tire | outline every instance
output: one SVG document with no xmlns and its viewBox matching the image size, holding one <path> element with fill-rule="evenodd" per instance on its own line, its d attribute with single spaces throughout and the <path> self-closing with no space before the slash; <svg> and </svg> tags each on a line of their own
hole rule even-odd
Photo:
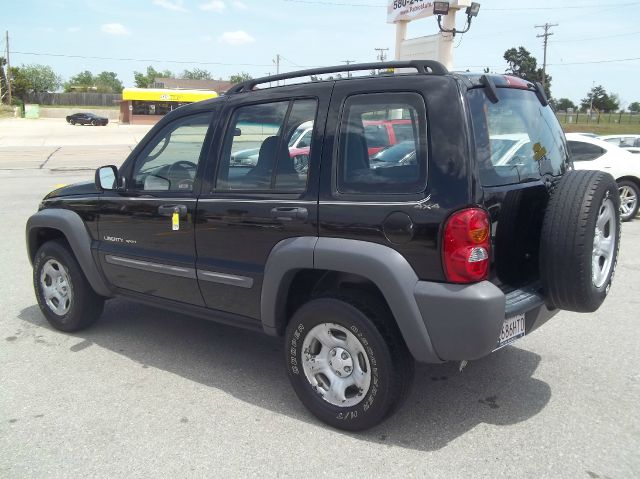
<svg viewBox="0 0 640 479">
<path fill-rule="evenodd" d="M 620 240 L 620 200 L 617 185 L 611 175 L 602 171 L 568 171 L 558 183 L 549 200 L 543 222 L 540 249 L 540 275 L 547 300 L 556 308 L 579 312 L 592 312 L 598 309 L 608 294 L 615 272 Z"/>
<path fill-rule="evenodd" d="M 50 324 L 56 329 L 67 332 L 77 331 L 87 327 L 96 321 L 102 312 L 104 304 L 104 298 L 98 295 L 91 287 L 74 256 L 70 251 L 66 242 L 58 240 L 45 242 L 36 252 L 33 268 L 33 284 L 39 307 Z"/>
<path fill-rule="evenodd" d="M 618 182 L 618 185 L 621 203 L 621 219 L 623 222 L 630 221 L 636 217 L 639 208 L 640 188 L 635 182 L 627 180 L 622 180 Z"/>
<path fill-rule="evenodd" d="M 287 326 L 285 355 L 288 375 L 294 390 L 300 400 L 316 417 L 335 428 L 352 431 L 358 431 L 370 428 L 380 423 L 394 412 L 408 396 L 414 373 L 414 362 L 398 332 L 390 312 L 384 303 L 372 295 L 360 294 L 336 295 L 311 300 L 298 309 Z M 342 396 L 335 394 L 330 384 L 352 384 L 344 389 Z M 318 337 L 323 338 L 324 343 L 319 342 Z"/>
<path fill-rule="evenodd" d="M 96 120 L 92 120 L 91 123 L 92 126 L 98 126 L 98 122 Z"/>
<path fill-rule="evenodd" d="M 75 126 L 76 123 L 75 120 L 70 120 L 69 123 L 73 126 Z"/>
</svg>

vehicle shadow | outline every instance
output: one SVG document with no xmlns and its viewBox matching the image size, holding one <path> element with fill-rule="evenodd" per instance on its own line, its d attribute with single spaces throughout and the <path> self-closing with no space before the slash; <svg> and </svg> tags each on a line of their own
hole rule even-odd
<svg viewBox="0 0 640 479">
<path fill-rule="evenodd" d="M 284 367 L 282 340 L 261 334 L 172 313 L 120 299 L 107 301 L 102 318 L 93 327 L 72 335 L 83 340 L 71 347 L 70 352 L 80 351 L 94 344 L 125 356 L 145 367 L 157 368 L 223 391 L 251 404 L 321 427 L 326 427 L 312 416 L 298 400 L 289 384 Z M 516 347 L 507 347 L 489 356 L 473 362 L 460 374 L 457 364 L 417 365 L 414 388 L 402 408 L 390 419 L 371 430 L 356 434 L 340 432 L 356 439 L 424 451 L 440 449 L 481 423 L 507 425 L 524 421 L 540 412 L 552 397 L 549 385 L 533 377 L 541 356 Z M 21 311 L 19 318 L 39 328 L 51 329 L 37 306 L 33 305 Z"/>
</svg>

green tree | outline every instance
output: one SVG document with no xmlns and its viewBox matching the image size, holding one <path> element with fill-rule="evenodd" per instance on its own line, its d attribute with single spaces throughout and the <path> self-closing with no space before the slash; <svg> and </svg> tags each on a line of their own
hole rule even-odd
<svg viewBox="0 0 640 479">
<path fill-rule="evenodd" d="M 637 113 L 640 112 L 640 102 L 636 101 L 634 102 L 633 102 L 629 105 L 628 110 L 631 112 Z"/>
<path fill-rule="evenodd" d="M 608 94 L 602 85 L 598 85 L 593 87 L 587 94 L 587 96 L 581 100 L 581 109 L 584 111 L 588 110 L 592 106 L 595 111 L 604 112 L 616 111 L 619 107 L 619 100 L 616 94 Z"/>
<path fill-rule="evenodd" d="M 553 104 L 554 108 L 558 111 L 565 111 L 570 108 L 576 109 L 576 106 L 570 99 L 566 98 L 561 98 L 553 102 Z"/>
<path fill-rule="evenodd" d="M 506 71 L 506 73 L 534 82 L 542 82 L 543 78 L 543 73 L 542 68 L 537 68 L 537 60 L 523 46 L 516 48 L 512 48 L 506 51 L 503 57 L 509 65 Z M 545 92 L 548 98 L 551 98 L 550 89 L 552 77 L 547 74 L 544 77 Z"/>
<path fill-rule="evenodd" d="M 123 85 L 121 81 L 117 78 L 117 74 L 114 72 L 110 72 L 104 71 L 95 76 L 95 84 L 97 92 L 106 93 L 121 93 L 123 89 Z"/>
<path fill-rule="evenodd" d="M 148 66 L 145 73 L 134 71 L 134 78 L 135 86 L 139 88 L 152 88 L 156 78 L 163 77 L 174 77 L 174 75 L 171 71 L 167 70 L 159 71 L 155 70 L 152 66 Z"/>
<path fill-rule="evenodd" d="M 23 65 L 19 67 L 11 67 L 9 73 L 11 77 L 12 95 L 24 101 L 26 94 L 31 92 L 35 93 L 50 92 L 56 91 L 61 85 L 61 78 L 49 66 L 36 64 L 32 65 Z"/>
<path fill-rule="evenodd" d="M 253 79 L 253 77 L 249 74 L 244 72 L 240 72 L 230 76 L 229 81 L 235 84 L 237 84 Z"/>
<path fill-rule="evenodd" d="M 90 71 L 86 70 L 73 76 L 64 84 L 64 88 L 65 92 L 76 91 L 87 91 L 92 90 L 95 86 L 95 77 Z"/>
<path fill-rule="evenodd" d="M 197 68 L 192 69 L 194 70 L 184 70 L 179 78 L 185 79 L 198 80 L 213 80 L 212 75 L 209 71 Z"/>
<path fill-rule="evenodd" d="M 14 98 L 18 98 L 24 101 L 26 95 L 31 89 L 29 80 L 25 74 L 23 68 L 19 67 L 11 67 L 9 70 L 9 74 L 11 78 L 12 95 Z"/>
<path fill-rule="evenodd" d="M 48 92 L 52 92 L 58 89 L 62 85 L 61 77 L 56 74 L 50 66 L 38 64 L 32 64 L 30 65 L 24 65 L 19 68 L 22 74 L 28 83 L 29 91 L 36 93 Z"/>
</svg>

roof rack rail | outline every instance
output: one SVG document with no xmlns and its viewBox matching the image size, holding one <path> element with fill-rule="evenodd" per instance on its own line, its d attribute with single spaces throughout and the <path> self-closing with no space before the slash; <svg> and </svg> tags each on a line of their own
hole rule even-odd
<svg viewBox="0 0 640 479">
<path fill-rule="evenodd" d="M 446 67 L 440 62 L 432 60 L 413 60 L 411 61 L 403 61 L 381 62 L 365 63 L 326 67 L 303 70 L 275 75 L 252 79 L 237 85 L 228 90 L 226 94 L 232 94 L 247 91 L 251 91 L 256 85 L 276 81 L 315 75 L 333 73 L 394 68 L 415 68 L 418 73 L 425 74 L 445 75 L 449 72 Z"/>
</svg>

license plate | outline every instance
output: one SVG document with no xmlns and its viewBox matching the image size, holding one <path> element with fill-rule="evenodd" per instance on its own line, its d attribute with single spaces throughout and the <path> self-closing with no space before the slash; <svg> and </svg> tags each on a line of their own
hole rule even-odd
<svg viewBox="0 0 640 479">
<path fill-rule="evenodd" d="M 503 326 L 495 350 L 499 349 L 524 336 L 525 334 L 525 314 L 518 314 L 520 315 L 504 319 Z"/>
</svg>

